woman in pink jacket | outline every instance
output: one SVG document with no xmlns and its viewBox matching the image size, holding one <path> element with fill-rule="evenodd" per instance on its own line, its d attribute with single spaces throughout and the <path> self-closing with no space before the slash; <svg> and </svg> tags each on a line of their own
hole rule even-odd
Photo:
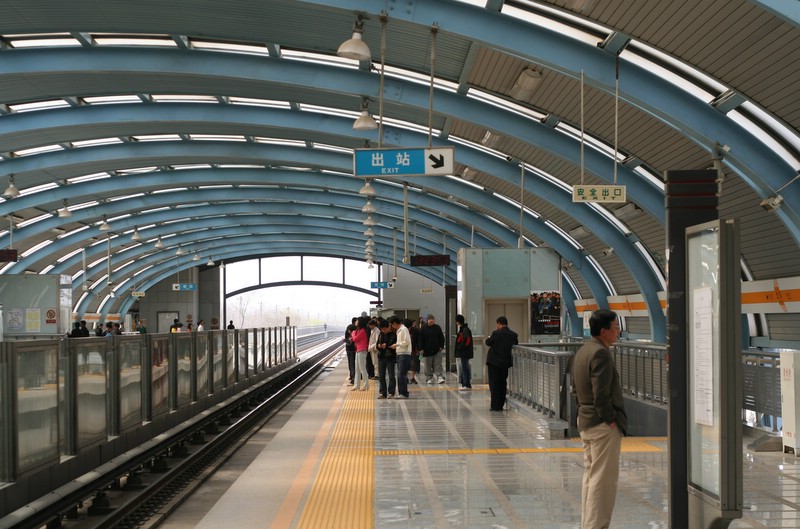
<svg viewBox="0 0 800 529">
<path fill-rule="evenodd" d="M 356 349 L 356 363 L 353 392 L 358 389 L 362 391 L 369 389 L 369 379 L 366 368 L 366 360 L 368 352 L 369 337 L 368 318 L 364 317 L 359 317 L 356 323 L 356 330 L 350 334 Z M 361 381 L 363 381 L 363 387 L 361 387 Z"/>
</svg>

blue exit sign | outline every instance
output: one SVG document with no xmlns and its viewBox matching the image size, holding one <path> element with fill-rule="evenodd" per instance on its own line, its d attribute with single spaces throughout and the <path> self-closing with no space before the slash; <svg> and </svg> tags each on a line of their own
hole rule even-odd
<svg viewBox="0 0 800 529">
<path fill-rule="evenodd" d="M 435 148 L 376 149 L 355 149 L 354 154 L 354 176 L 373 176 L 388 177 L 446 175 L 453 173 L 454 151 L 453 147 Z"/>
</svg>

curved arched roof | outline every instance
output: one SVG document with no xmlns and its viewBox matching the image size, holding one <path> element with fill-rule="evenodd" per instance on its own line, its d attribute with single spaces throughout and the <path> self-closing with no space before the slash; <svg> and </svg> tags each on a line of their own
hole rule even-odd
<svg viewBox="0 0 800 529">
<path fill-rule="evenodd" d="M 795 88 L 800 76 L 800 33 L 797 19 L 775 2 L 698 0 L 690 6 L 671 2 L 610 0 L 490 1 L 420 0 L 408 3 L 355 0 L 213 2 L 195 0 L 130 2 L 9 0 L 5 5 L 0 68 L 0 184 L 4 190 L 12 174 L 21 196 L 0 202 L 0 212 L 14 228 L 0 231 L 0 246 L 20 249 L 21 260 L 1 267 L 0 273 L 65 273 L 75 279 L 76 311 L 125 310 L 130 297 L 98 297 L 110 280 L 118 291 L 149 285 L 197 262 L 174 253 L 228 260 L 292 252 L 363 258 L 363 179 L 353 178 L 352 151 L 361 147 L 455 146 L 455 171 L 448 177 L 407 177 L 410 231 L 404 236 L 404 181 L 376 179 L 376 259 L 390 261 L 395 239 L 413 238 L 418 253 L 451 253 L 462 247 L 515 247 L 521 232 L 526 246 L 550 245 L 573 265 L 564 269 L 569 298 L 594 297 L 603 306 L 607 296 L 642 293 L 649 311 L 646 326 L 657 340 L 664 337 L 664 319 L 656 293 L 665 288 L 664 170 L 720 168 L 720 215 L 741 219 L 744 273 L 749 280 L 800 275 L 800 184 L 789 185 L 800 166 L 800 106 Z M 571 203 L 570 187 L 579 183 L 624 183 L 638 214 L 622 221 L 613 214 L 619 207 Z M 351 35 L 356 17 L 361 15 L 373 62 L 337 58 L 336 48 Z M 377 131 L 353 130 L 363 97 L 382 125 Z M 525 95 L 514 92 L 516 78 L 526 69 L 538 72 L 540 81 Z M 455 282 L 455 267 L 418 270 L 440 283 Z M 774 214 L 760 209 L 759 202 L 779 190 L 785 202 Z M 74 214 L 66 219 L 56 214 L 66 204 Z M 104 218 L 111 224 L 110 233 L 98 230 Z M 160 237 L 166 249 L 152 247 Z M 130 240 L 135 229 L 143 240 Z"/>
</svg>

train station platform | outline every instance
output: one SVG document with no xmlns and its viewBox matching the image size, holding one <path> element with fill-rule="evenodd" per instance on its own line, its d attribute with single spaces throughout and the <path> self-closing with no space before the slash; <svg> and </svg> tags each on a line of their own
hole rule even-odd
<svg viewBox="0 0 800 529">
<path fill-rule="evenodd" d="M 160 526 L 167 529 L 216 529 L 223 527 L 272 529 L 451 528 L 579 528 L 582 468 L 582 449 L 579 439 L 549 440 L 547 418 L 512 402 L 509 410 L 490 412 L 488 387 L 476 384 L 471 391 L 459 391 L 452 373 L 444 385 L 412 385 L 410 399 L 377 400 L 377 381 L 372 381 L 368 391 L 352 391 L 346 382 L 346 362 L 341 362 L 304 390 L 276 419 L 252 437 L 250 441 Z M 623 439 L 619 487 L 612 528 L 666 528 L 668 524 L 668 458 L 666 437 Z M 800 527 L 800 469 L 793 454 L 752 452 L 744 449 L 744 517 L 731 523 L 731 528 Z"/>
</svg>

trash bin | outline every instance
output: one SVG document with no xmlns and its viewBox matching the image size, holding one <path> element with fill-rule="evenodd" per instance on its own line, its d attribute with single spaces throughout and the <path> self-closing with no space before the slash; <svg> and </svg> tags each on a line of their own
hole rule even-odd
<svg viewBox="0 0 800 529">
<path fill-rule="evenodd" d="M 780 357 L 782 420 L 783 432 L 783 451 L 787 453 L 787 448 L 791 449 L 797 458 L 800 454 L 800 442 L 798 428 L 800 421 L 796 415 L 800 409 L 800 375 L 798 371 L 800 367 L 800 352 L 781 352 Z"/>
</svg>

